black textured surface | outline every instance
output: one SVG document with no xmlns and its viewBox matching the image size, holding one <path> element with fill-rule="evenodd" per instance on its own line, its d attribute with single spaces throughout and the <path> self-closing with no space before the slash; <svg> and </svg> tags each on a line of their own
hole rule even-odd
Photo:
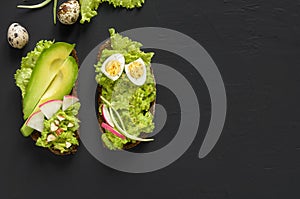
<svg viewBox="0 0 300 199">
<path fill-rule="evenodd" d="M 131 198 L 135 197 L 150 198 L 253 199 L 266 199 L 299 198 L 300 156 L 300 110 L 298 104 L 300 96 L 299 86 L 300 44 L 300 2 L 295 0 L 277 1 L 247 0 L 214 0 L 200 1 L 148 0 L 142 9 L 127 11 L 123 9 L 116 9 L 104 4 L 99 10 L 99 15 L 88 24 L 68 27 L 58 24 L 52 25 L 52 6 L 33 11 L 20 10 L 15 7 L 23 0 L 1 2 L 0 23 L 0 80 L 1 142 L 0 149 L 2 156 L 0 167 L 0 198 L 7 198 Z M 107 28 L 114 27 L 119 31 L 144 26 L 156 26 L 174 29 L 189 35 L 206 48 L 218 66 L 225 83 L 228 100 L 227 120 L 221 137 L 214 149 L 205 159 L 197 160 L 197 155 L 209 121 L 209 104 L 207 96 L 200 100 L 202 121 L 198 136 L 187 152 L 177 161 L 166 168 L 152 173 L 142 174 L 131 174 L 118 172 L 103 165 L 96 160 L 81 146 L 76 156 L 58 157 L 36 147 L 30 139 L 24 139 L 19 132 L 22 122 L 20 92 L 14 84 L 13 74 L 18 67 L 22 56 L 32 49 L 39 39 L 53 39 L 76 43 L 79 57 L 81 61 L 97 44 L 108 37 Z M 7 27 L 13 22 L 18 22 L 25 26 L 30 34 L 30 41 L 24 50 L 16 50 L 11 48 L 6 40 Z M 167 55 L 158 57 L 169 65 L 179 67 L 181 62 L 174 60 Z M 197 76 L 190 75 L 190 82 L 201 83 L 198 92 L 202 91 L 206 95 L 205 86 Z"/>
</svg>

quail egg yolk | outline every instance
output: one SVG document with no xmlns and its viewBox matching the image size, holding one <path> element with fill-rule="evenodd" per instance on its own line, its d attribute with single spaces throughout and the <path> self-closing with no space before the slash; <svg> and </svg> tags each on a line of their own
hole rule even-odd
<svg viewBox="0 0 300 199">
<path fill-rule="evenodd" d="M 133 78 L 138 79 L 144 74 L 143 66 L 140 62 L 134 61 L 136 62 L 131 63 L 128 68 L 130 72 L 130 74 Z"/>
<path fill-rule="evenodd" d="M 121 63 L 117 60 L 113 60 L 109 62 L 108 62 L 105 68 L 106 72 L 111 76 L 117 76 L 119 73 L 121 69 Z"/>
</svg>

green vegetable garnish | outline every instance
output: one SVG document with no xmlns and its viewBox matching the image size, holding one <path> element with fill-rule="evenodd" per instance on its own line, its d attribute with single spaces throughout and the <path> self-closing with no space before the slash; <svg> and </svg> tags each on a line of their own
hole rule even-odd
<svg viewBox="0 0 300 199">
<path fill-rule="evenodd" d="M 81 8 L 80 10 L 81 14 L 81 18 L 80 23 L 82 23 L 82 25 L 85 21 L 90 22 L 90 19 L 98 14 L 97 13 L 96 9 L 97 10 L 99 6 L 102 1 L 103 0 L 79 0 Z"/>
<path fill-rule="evenodd" d="M 46 0 L 38 4 L 34 5 L 18 5 L 17 8 L 23 8 L 34 9 L 43 7 L 50 3 L 52 0 Z"/>
<path fill-rule="evenodd" d="M 51 2 L 53 0 L 46 0 L 38 4 L 34 5 L 18 5 L 17 8 L 33 9 L 41 8 L 45 6 Z M 56 14 L 57 0 L 54 0 L 53 9 L 53 19 L 55 25 L 56 23 Z"/>
<path fill-rule="evenodd" d="M 144 2 L 144 0 L 102 0 L 102 2 L 109 2 L 107 3 L 111 4 L 115 7 L 123 7 L 129 9 L 131 9 L 137 7 L 141 7 Z"/>
<path fill-rule="evenodd" d="M 104 2 L 106 2 L 114 6 L 115 7 L 123 7 L 128 9 L 132 9 L 136 7 L 142 7 L 144 0 L 80 0 L 81 9 L 81 13 L 82 19 L 81 17 L 80 23 L 82 23 L 82 25 L 85 21 L 90 22 L 91 18 L 97 15 L 97 10 L 100 4 Z"/>
<path fill-rule="evenodd" d="M 56 24 L 56 14 L 57 4 L 57 0 L 54 0 L 53 7 L 53 16 L 54 24 Z"/>
</svg>

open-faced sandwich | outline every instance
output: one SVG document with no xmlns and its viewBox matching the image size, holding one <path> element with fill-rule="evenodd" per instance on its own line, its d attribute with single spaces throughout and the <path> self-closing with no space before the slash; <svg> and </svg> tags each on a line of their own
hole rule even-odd
<svg viewBox="0 0 300 199">
<path fill-rule="evenodd" d="M 142 44 L 116 33 L 114 29 L 110 29 L 110 38 L 104 44 L 100 46 L 98 57 L 98 62 L 95 67 L 96 69 L 96 80 L 98 84 L 97 95 L 97 104 L 99 109 L 98 114 L 98 120 L 102 133 L 101 137 L 104 144 L 109 150 L 118 150 L 131 148 L 142 142 L 153 141 L 146 136 L 153 131 L 154 127 L 153 121 L 156 95 L 156 85 L 151 66 L 151 60 L 154 54 L 153 52 L 146 53 L 141 50 Z"/>
<path fill-rule="evenodd" d="M 23 118 L 25 122 L 21 129 L 22 134 L 26 137 L 30 136 L 35 141 L 37 146 L 47 148 L 52 152 L 58 155 L 63 155 L 75 153 L 79 144 L 79 138 L 78 134 L 79 122 L 77 116 L 80 105 L 76 92 L 75 84 L 78 76 L 78 60 L 74 46 L 76 45 L 63 42 L 57 42 L 42 40 L 37 43 L 35 49 L 22 58 L 21 65 L 15 74 L 16 85 L 21 89 L 22 95 Z"/>
</svg>

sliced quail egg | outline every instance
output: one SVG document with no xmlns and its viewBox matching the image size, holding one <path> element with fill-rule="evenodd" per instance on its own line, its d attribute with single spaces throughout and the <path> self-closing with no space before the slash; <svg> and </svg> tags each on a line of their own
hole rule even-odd
<svg viewBox="0 0 300 199">
<path fill-rule="evenodd" d="M 29 38 L 29 35 L 26 29 L 18 23 L 13 23 L 9 26 L 7 34 L 7 39 L 10 45 L 14 48 L 22 49 L 28 42 Z"/>
<path fill-rule="evenodd" d="M 79 16 L 80 12 L 80 6 L 77 0 L 68 0 L 70 1 L 65 2 L 60 5 L 58 10 L 57 12 L 57 16 L 59 20 L 61 23 L 66 25 L 70 25 L 74 24 L 77 20 Z"/>
<path fill-rule="evenodd" d="M 118 79 L 121 75 L 124 69 L 125 63 L 125 59 L 123 55 L 121 54 L 113 54 L 105 60 L 101 68 L 102 73 L 104 74 L 109 78 L 114 81 Z"/>
<path fill-rule="evenodd" d="M 144 84 L 146 80 L 146 67 L 144 61 L 140 58 L 126 65 L 125 66 L 125 71 L 127 75 L 127 76 L 130 80 L 130 81 L 136 85 L 140 86 Z"/>
</svg>

